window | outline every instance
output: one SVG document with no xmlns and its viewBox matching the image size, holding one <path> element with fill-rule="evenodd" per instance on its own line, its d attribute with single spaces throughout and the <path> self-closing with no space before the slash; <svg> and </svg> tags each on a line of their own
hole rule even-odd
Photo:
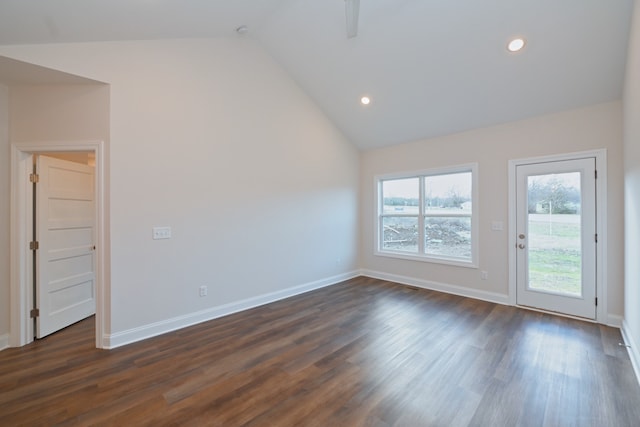
<svg viewBox="0 0 640 427">
<path fill-rule="evenodd" d="M 377 251 L 378 255 L 415 259 L 474 267 L 476 263 L 477 232 L 476 217 L 473 212 L 477 194 L 476 175 L 477 164 L 422 172 L 417 174 L 392 176 L 377 178 L 378 192 Z"/>
</svg>

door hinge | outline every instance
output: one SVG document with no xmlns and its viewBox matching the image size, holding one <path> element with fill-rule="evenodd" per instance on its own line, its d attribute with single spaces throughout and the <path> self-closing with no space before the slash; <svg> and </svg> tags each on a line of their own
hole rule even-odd
<svg viewBox="0 0 640 427">
<path fill-rule="evenodd" d="M 39 309 L 35 308 L 30 311 L 30 317 L 33 318 L 39 317 Z"/>
<path fill-rule="evenodd" d="M 38 250 L 39 248 L 39 242 L 37 241 L 31 241 L 29 244 L 29 249 L 32 250 Z"/>
<path fill-rule="evenodd" d="M 597 170 L 594 171 L 595 179 L 598 179 L 598 175 Z"/>
<path fill-rule="evenodd" d="M 595 306 L 599 305 L 598 304 L 598 299 L 596 296 L 595 301 Z"/>
<path fill-rule="evenodd" d="M 39 181 L 39 175 L 35 173 L 33 173 L 29 175 L 29 179 L 31 183 L 38 183 Z"/>
<path fill-rule="evenodd" d="M 595 243 L 598 243 L 598 235 L 596 232 L 595 237 Z"/>
</svg>

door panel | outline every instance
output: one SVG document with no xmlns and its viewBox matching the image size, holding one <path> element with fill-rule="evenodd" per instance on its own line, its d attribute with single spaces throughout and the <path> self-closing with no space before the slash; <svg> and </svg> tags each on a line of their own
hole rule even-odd
<svg viewBox="0 0 640 427">
<path fill-rule="evenodd" d="M 94 168 L 89 166 L 39 155 L 36 159 L 36 166 L 40 179 L 36 187 L 36 231 L 39 248 L 36 257 L 36 300 L 40 313 L 36 323 L 36 337 L 41 338 L 91 315 L 95 313 L 94 233 L 95 211 L 94 188 Z"/>
<path fill-rule="evenodd" d="M 517 187 L 516 191 L 517 215 L 516 223 L 517 229 L 516 247 L 517 255 L 517 304 L 592 319 L 596 317 L 596 205 L 595 182 L 595 158 L 582 159 L 521 165 L 516 168 Z"/>
</svg>

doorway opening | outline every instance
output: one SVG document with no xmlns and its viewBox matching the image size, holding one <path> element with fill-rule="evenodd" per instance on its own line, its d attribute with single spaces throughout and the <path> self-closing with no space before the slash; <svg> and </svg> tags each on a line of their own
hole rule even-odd
<svg viewBox="0 0 640 427">
<path fill-rule="evenodd" d="M 35 323 L 35 338 L 40 339 L 95 314 L 95 203 L 94 166 L 89 164 L 89 153 L 43 153 L 32 156 L 34 168 L 31 175 L 33 208 L 32 219 L 33 230 L 31 243 L 33 271 L 33 302 L 31 315 Z"/>
<path fill-rule="evenodd" d="M 536 163 L 517 166 L 516 210 L 517 256 L 516 254 L 516 304 L 595 320 L 596 302 L 596 260 L 597 234 L 595 225 L 596 209 L 595 175 L 596 171 L 595 158 Z"/>
<path fill-rule="evenodd" d="M 34 204 L 32 179 L 34 155 L 46 153 L 52 157 L 85 158 L 87 163 L 94 163 L 95 178 L 91 184 L 94 197 L 94 211 L 89 219 L 94 226 L 92 233 L 93 245 L 91 254 L 93 266 L 93 282 L 95 310 L 95 337 L 96 347 L 103 348 L 104 326 L 106 294 L 105 287 L 105 229 L 104 154 L 102 141 L 81 141 L 54 143 L 49 142 L 33 143 L 14 143 L 11 148 L 11 258 L 10 262 L 11 270 L 10 302 L 11 306 L 10 325 L 10 345 L 16 347 L 31 343 L 38 332 L 32 318 L 32 310 L 34 306 L 34 281 L 37 270 L 33 255 L 33 224 L 32 220 Z M 74 238 L 82 238 L 79 233 Z M 86 293 L 87 285 L 83 285 Z"/>
<path fill-rule="evenodd" d="M 607 323 L 606 248 L 606 235 L 603 231 L 606 223 L 606 150 L 594 151 L 509 161 L 509 185 L 510 189 L 509 210 L 509 252 L 510 302 L 515 305 L 603 323 Z"/>
</svg>

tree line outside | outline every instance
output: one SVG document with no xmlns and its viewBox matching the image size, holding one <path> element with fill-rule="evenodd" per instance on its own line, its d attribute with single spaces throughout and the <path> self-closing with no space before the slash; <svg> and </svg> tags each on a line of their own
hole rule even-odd
<svg viewBox="0 0 640 427">
<path fill-rule="evenodd" d="M 563 180 L 558 177 L 553 177 L 547 181 L 531 179 L 528 184 L 528 213 L 535 213 L 564 214 L 574 214 L 579 213 L 580 200 L 580 190 L 574 186 L 569 186 L 565 184 Z"/>
<path fill-rule="evenodd" d="M 463 203 L 471 201 L 470 195 L 462 195 L 460 191 L 455 187 L 451 187 L 445 196 L 433 196 L 428 190 L 425 196 L 425 204 L 427 209 L 432 208 L 463 208 Z M 419 206 L 419 198 L 393 197 L 384 197 L 383 202 L 385 206 Z"/>
</svg>

